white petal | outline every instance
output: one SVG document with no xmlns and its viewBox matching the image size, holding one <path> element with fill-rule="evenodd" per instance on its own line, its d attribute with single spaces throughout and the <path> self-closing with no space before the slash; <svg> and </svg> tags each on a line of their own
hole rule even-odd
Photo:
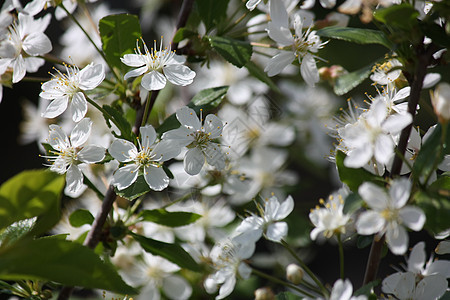
<svg viewBox="0 0 450 300">
<path fill-rule="evenodd" d="M 344 160 L 344 166 L 351 168 L 359 168 L 365 166 L 373 156 L 373 150 L 370 144 L 362 144 L 361 146 L 348 152 L 347 156 Z"/>
<path fill-rule="evenodd" d="M 118 188 L 116 189 L 122 190 L 128 187 L 133 183 L 135 182 L 138 176 L 138 174 L 139 166 L 138 166 L 134 164 L 129 164 L 116 170 L 113 176 L 113 184 Z"/>
<path fill-rule="evenodd" d="M 411 88 L 408 86 L 404 88 L 403 88 L 397 92 L 393 98 L 392 99 L 393 102 L 396 101 L 403 99 L 409 96 Z"/>
<path fill-rule="evenodd" d="M 435 250 L 436 253 L 441 255 L 445 254 L 449 254 L 450 252 L 450 240 L 446 240 L 439 243 Z"/>
<path fill-rule="evenodd" d="M 294 38 L 289 28 L 287 27 L 280 27 L 272 22 L 269 22 L 268 25 L 268 30 L 267 30 L 269 37 L 275 41 L 282 46 L 289 46 L 293 44 L 294 42 Z"/>
<path fill-rule="evenodd" d="M 439 299 L 443 296 L 447 289 L 448 283 L 444 276 L 436 275 L 432 275 L 426 277 L 419 282 L 416 287 L 416 291 L 414 299 L 421 300 L 435 299 Z"/>
<path fill-rule="evenodd" d="M 105 73 L 104 66 L 101 64 L 94 65 L 90 64 L 89 65 L 82 69 L 79 74 L 80 81 L 79 83 L 79 87 L 84 90 L 91 90 L 101 84 L 105 77 Z"/>
<path fill-rule="evenodd" d="M 315 83 L 319 82 L 320 79 L 319 74 L 315 60 L 311 53 L 307 53 L 302 59 L 300 68 L 302 77 L 307 84 L 312 87 L 314 87 Z"/>
<path fill-rule="evenodd" d="M 388 246 L 392 253 L 397 255 L 401 255 L 405 253 L 408 247 L 408 234 L 402 225 L 397 225 L 395 229 L 390 226 L 388 226 L 388 228 L 386 232 L 386 241 L 388 245 Z"/>
<path fill-rule="evenodd" d="M 321 4 L 323 8 L 333 8 L 335 5 L 336 4 L 336 0 L 320 0 L 320 4 Z"/>
<path fill-rule="evenodd" d="M 420 242 L 415 245 L 411 251 L 411 252 L 407 261 L 407 270 L 416 274 L 420 274 L 425 263 L 426 258 L 425 249 L 425 244 L 424 242 Z"/>
<path fill-rule="evenodd" d="M 135 158 L 136 154 L 137 156 L 137 151 L 136 146 L 132 143 L 126 140 L 120 139 L 116 139 L 118 140 L 114 140 L 108 150 L 112 157 L 119 161 L 120 162 L 128 162 Z"/>
<path fill-rule="evenodd" d="M 254 10 L 261 0 L 248 0 L 246 4 L 247 9 L 251 10 L 250 11 Z"/>
<path fill-rule="evenodd" d="M 222 133 L 223 128 L 223 124 L 221 120 L 216 116 L 214 114 L 211 114 L 207 115 L 204 123 L 205 131 L 206 133 L 210 133 L 210 137 L 211 139 L 215 139 L 219 137 Z"/>
<path fill-rule="evenodd" d="M 351 282 L 347 279 L 346 278 L 345 283 L 342 279 L 338 279 L 333 286 L 332 292 L 330 296 L 330 300 L 345 300 L 350 299 L 352 295 L 353 289 Z"/>
<path fill-rule="evenodd" d="M 269 10 L 271 19 L 274 24 L 278 27 L 290 28 L 289 27 L 288 19 L 289 21 L 289 19 L 287 11 L 283 2 L 284 1 L 278 0 L 271 0 L 270 3 Z"/>
<path fill-rule="evenodd" d="M 234 289 L 236 282 L 236 278 L 233 274 L 233 276 L 228 277 L 224 283 L 220 288 L 219 290 L 219 294 L 216 298 L 216 300 L 222 299 L 226 297 L 232 293 Z"/>
<path fill-rule="evenodd" d="M 380 134 L 377 138 L 375 142 L 374 149 L 374 154 L 375 158 L 379 163 L 383 164 L 387 164 L 391 158 L 394 153 L 394 149 L 395 145 L 390 135 Z"/>
<path fill-rule="evenodd" d="M 70 138 L 71 143 L 73 147 L 79 147 L 83 145 L 87 140 L 89 137 L 91 130 L 92 125 L 92 121 L 88 118 L 84 118 L 74 127 L 71 133 Z"/>
<path fill-rule="evenodd" d="M 221 150 L 219 145 L 214 143 L 209 143 L 204 150 L 204 157 L 205 157 L 208 164 L 215 167 L 215 168 L 219 170 L 223 170 L 225 167 L 225 163 L 226 157 L 224 153 Z"/>
<path fill-rule="evenodd" d="M 397 273 L 390 276 L 392 276 L 396 275 L 396 277 L 393 281 L 397 281 L 397 283 L 393 288 L 392 294 L 396 296 L 397 298 L 402 299 L 413 299 L 415 286 L 415 276 L 414 274 L 410 272 L 405 272 L 407 273 Z"/>
<path fill-rule="evenodd" d="M 302 9 L 311 9 L 315 4 L 315 0 L 305 0 L 300 7 Z"/>
<path fill-rule="evenodd" d="M 99 162 L 103 160 L 105 156 L 105 149 L 102 147 L 93 145 L 89 145 L 89 146 L 83 148 L 78 154 L 78 159 L 83 162 L 86 163 L 94 163 Z"/>
<path fill-rule="evenodd" d="M 383 123 L 381 127 L 382 127 L 383 131 L 387 133 L 395 134 L 399 132 L 404 128 L 409 125 L 412 121 L 412 117 L 411 114 L 407 113 L 405 114 L 397 114 L 389 116 Z"/>
<path fill-rule="evenodd" d="M 389 203 L 390 202 L 386 193 L 383 189 L 374 184 L 369 182 L 365 182 L 359 187 L 358 192 L 366 203 L 373 209 L 381 211 L 388 207 Z"/>
<path fill-rule="evenodd" d="M 445 260 L 441 259 L 443 260 L 437 260 L 433 261 L 429 267 L 427 268 L 426 273 L 427 275 L 434 274 L 438 274 L 446 278 L 450 278 L 450 262 L 449 260 Z"/>
<path fill-rule="evenodd" d="M 160 90 L 165 87 L 166 83 L 166 78 L 164 75 L 157 71 L 151 71 L 143 76 L 141 82 L 141 86 L 145 89 L 151 91 L 156 90 Z"/>
<path fill-rule="evenodd" d="M 441 75 L 438 73 L 427 73 L 425 77 L 423 83 L 423 89 L 429 88 L 433 86 L 439 82 L 441 78 Z"/>
<path fill-rule="evenodd" d="M 200 130 L 201 128 L 201 123 L 194 110 L 186 106 L 184 106 L 176 111 L 176 116 L 181 125 L 187 127 L 187 128 L 191 128 L 195 130 Z"/>
<path fill-rule="evenodd" d="M 69 140 L 67 136 L 62 129 L 58 125 L 52 124 L 50 126 L 49 124 L 50 131 L 49 135 L 48 142 L 53 148 L 60 151 L 64 150 L 68 147 L 70 146 Z"/>
<path fill-rule="evenodd" d="M 267 239 L 275 242 L 279 242 L 287 235 L 288 231 L 288 224 L 285 222 L 275 222 L 277 223 L 270 224 L 267 229 L 266 236 L 267 234 Z"/>
<path fill-rule="evenodd" d="M 382 290 L 383 292 L 388 294 L 392 294 L 396 293 L 396 288 L 398 284 L 403 277 L 405 273 L 398 272 L 388 276 L 383 280 L 382 285 Z"/>
<path fill-rule="evenodd" d="M 187 173 L 191 175 L 195 175 L 199 173 L 203 166 L 205 161 L 205 156 L 204 158 L 202 151 L 197 148 L 193 148 L 188 150 L 185 156 L 184 161 L 184 168 Z"/>
<path fill-rule="evenodd" d="M 72 97 L 71 106 L 70 104 L 72 114 L 72 118 L 74 122 L 79 122 L 86 114 L 88 109 L 87 106 L 87 102 L 83 93 L 82 92 L 78 92 Z"/>
<path fill-rule="evenodd" d="M 145 180 L 151 189 L 157 191 L 161 191 L 165 189 L 168 185 L 169 183 L 169 179 L 162 167 L 158 167 L 151 165 L 144 167 L 144 176 Z"/>
<path fill-rule="evenodd" d="M 34 32 L 36 33 L 32 33 L 25 38 L 22 46 L 24 51 L 28 54 L 32 56 L 36 56 L 48 53 L 52 50 L 52 47 L 50 39 L 43 33 L 39 32 Z"/>
<path fill-rule="evenodd" d="M 426 218 L 424 213 L 420 208 L 411 206 L 406 206 L 399 211 L 399 215 L 404 224 L 409 228 L 415 231 L 419 231 L 422 229 L 425 222 Z"/>
<path fill-rule="evenodd" d="M 155 161 L 163 162 L 171 159 L 179 155 L 181 151 L 181 147 L 177 141 L 173 140 L 160 140 L 162 141 L 158 142 L 151 153 L 154 158 Z"/>
<path fill-rule="evenodd" d="M 123 63 L 131 67 L 139 67 L 145 65 L 145 57 L 144 55 L 134 54 L 125 54 L 124 57 L 120 58 L 122 62 Z"/>
<path fill-rule="evenodd" d="M 150 148 L 154 143 L 157 137 L 156 132 L 153 126 L 151 125 L 146 125 L 148 126 L 140 127 L 140 135 L 142 146 L 143 149 Z"/>
<path fill-rule="evenodd" d="M 404 206 L 407 202 L 409 198 L 410 194 L 411 186 L 411 182 L 406 178 L 399 178 L 401 179 L 394 180 L 389 190 L 389 194 L 392 200 L 395 207 L 396 208 L 400 208 Z"/>
<path fill-rule="evenodd" d="M 69 192 L 75 193 L 81 189 L 83 185 L 83 176 L 81 171 L 78 166 L 74 165 L 70 165 L 70 166 L 67 171 L 66 176 L 66 180 L 67 188 L 71 191 Z"/>
<path fill-rule="evenodd" d="M 267 65 L 263 71 L 267 72 L 270 77 L 274 76 L 280 73 L 284 68 L 292 63 L 295 59 L 295 54 L 292 52 L 283 51 L 278 54 L 269 60 L 268 64 Z"/>
<path fill-rule="evenodd" d="M 24 59 L 26 71 L 29 72 L 33 73 L 38 71 L 39 68 L 45 64 L 45 60 L 41 58 L 37 57 L 28 57 Z"/>
<path fill-rule="evenodd" d="M 12 82 L 15 83 L 20 82 L 18 81 L 22 80 L 26 73 L 26 68 L 24 60 L 21 54 L 13 61 L 13 75 Z"/>
<path fill-rule="evenodd" d="M 356 223 L 356 227 L 358 234 L 365 235 L 370 235 L 379 232 L 383 229 L 385 225 L 385 221 L 377 212 L 373 211 L 366 211 L 361 214 L 358 219 Z"/>
<path fill-rule="evenodd" d="M 180 276 L 176 275 L 172 275 L 163 279 L 163 284 L 162 288 L 165 294 L 169 299 L 178 300 L 187 300 L 191 296 L 192 292 L 192 288 L 186 280 Z"/>
<path fill-rule="evenodd" d="M 137 77 L 143 74 L 148 71 L 148 67 L 146 65 L 137 69 L 132 70 L 126 73 L 124 77 L 124 80 L 128 80 L 126 79 L 133 77 Z"/>
<path fill-rule="evenodd" d="M 47 118 L 54 118 L 62 114 L 67 108 L 69 100 L 69 95 L 68 97 L 67 95 L 60 98 L 58 98 L 54 100 L 48 105 L 46 109 L 41 115 L 42 117 Z"/>
<path fill-rule="evenodd" d="M 169 65 L 163 68 L 164 75 L 165 75 L 168 81 L 175 85 L 184 86 L 188 85 L 192 83 L 194 78 L 197 74 L 188 67 L 183 65 L 175 64 L 177 65 Z"/>
<path fill-rule="evenodd" d="M 281 203 L 280 207 L 279 207 L 275 216 L 274 217 L 275 220 L 281 220 L 287 217 L 293 210 L 294 206 L 294 202 L 292 197 L 290 196 L 288 196 L 285 200 L 285 201 Z"/>
<path fill-rule="evenodd" d="M 162 136 L 162 140 L 171 140 L 175 141 L 179 144 L 180 148 L 188 145 L 194 141 L 194 140 L 193 136 L 189 135 L 193 133 L 193 131 L 189 129 L 184 126 L 182 126 L 177 129 L 166 131 Z"/>
</svg>

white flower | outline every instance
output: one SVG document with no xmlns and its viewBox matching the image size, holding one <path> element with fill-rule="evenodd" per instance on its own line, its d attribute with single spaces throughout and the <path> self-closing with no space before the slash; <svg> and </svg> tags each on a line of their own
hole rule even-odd
<svg viewBox="0 0 450 300">
<path fill-rule="evenodd" d="M 84 163 L 91 164 L 103 160 L 105 153 L 105 149 L 101 147 L 92 145 L 88 146 L 83 146 L 89 137 L 91 131 L 92 123 L 87 117 L 78 123 L 73 129 L 69 138 L 58 125 L 49 125 L 50 131 L 48 139 L 48 143 L 56 150 L 50 153 L 58 155 L 56 156 L 44 156 L 54 164 L 50 165 L 50 170 L 62 174 L 66 173 L 66 182 L 70 192 L 75 193 L 82 188 L 83 182 L 83 174 L 77 164 Z"/>
<path fill-rule="evenodd" d="M 399 68 L 403 65 L 396 59 L 390 59 L 382 64 L 378 64 L 373 67 L 373 73 L 370 77 L 371 80 L 378 84 L 382 85 L 386 85 L 390 84 L 400 77 L 401 73 L 401 69 Z"/>
<path fill-rule="evenodd" d="M 80 70 L 75 66 L 65 66 L 66 70 L 66 75 L 56 69 L 58 75 L 52 75 L 54 78 L 42 85 L 42 91 L 39 96 L 45 99 L 53 100 L 48 106 L 44 113 L 42 113 L 42 117 L 49 118 L 54 118 L 62 114 L 67 108 L 70 101 L 70 106 L 72 114 L 72 118 L 75 123 L 79 121 L 87 114 L 87 102 L 83 91 L 87 90 L 91 90 L 98 86 L 102 82 L 105 77 L 105 73 L 103 65 L 99 64 L 95 65 L 92 63 Z"/>
<path fill-rule="evenodd" d="M 170 141 L 161 141 L 155 144 L 157 136 L 155 130 L 151 124 L 140 128 L 140 135 L 143 142 L 139 142 L 139 151 L 133 143 L 126 140 L 120 139 L 115 140 L 109 148 L 109 153 L 118 161 L 124 163 L 129 163 L 115 171 L 113 178 L 113 184 L 120 190 L 127 188 L 136 181 L 140 170 L 143 170 L 144 178 L 150 188 L 156 191 L 160 191 L 168 187 L 169 179 L 162 167 L 162 162 L 169 160 L 179 154 L 179 147 Z"/>
<path fill-rule="evenodd" d="M 294 207 L 294 202 L 292 197 L 288 196 L 285 201 L 281 204 L 275 196 L 271 196 L 264 204 L 264 212 L 262 207 L 258 207 L 262 216 L 260 217 L 253 215 L 244 219 L 236 229 L 236 231 L 239 235 L 235 238 L 241 241 L 249 240 L 247 241 L 255 242 L 259 240 L 263 233 L 267 239 L 275 242 L 279 242 L 287 235 L 288 229 L 288 223 L 279 221 L 286 218 L 292 211 Z"/>
<path fill-rule="evenodd" d="M 136 54 L 127 54 L 120 60 L 125 64 L 131 67 L 137 68 L 125 74 L 124 79 L 126 80 L 129 78 L 143 75 L 141 82 L 142 88 L 148 91 L 156 90 L 160 90 L 165 87 L 167 79 L 174 85 L 186 86 L 192 83 L 196 73 L 186 66 L 182 65 L 185 61 L 184 57 L 177 55 L 169 48 L 162 49 L 162 38 L 159 50 L 158 52 L 155 40 L 154 47 L 149 51 L 144 41 L 142 40 L 145 53 L 142 53 L 138 44 L 136 45 Z"/>
<path fill-rule="evenodd" d="M 341 279 L 338 279 L 334 284 L 330 295 L 329 300 L 367 300 L 367 296 L 363 295 L 357 296 L 358 297 L 352 296 L 353 292 L 353 288 L 352 284 L 349 279 L 345 279 L 345 281 Z M 323 300 L 323 298 L 319 297 L 315 299 L 318 300 Z M 304 298 L 307 299 L 311 299 L 309 298 Z"/>
<path fill-rule="evenodd" d="M 333 8 L 335 5 L 336 4 L 336 0 L 321 0 L 319 1 L 322 7 L 327 8 Z M 300 8 L 303 9 L 309 9 L 313 8 L 316 2 L 316 0 L 305 0 L 301 6 Z"/>
<path fill-rule="evenodd" d="M 394 141 L 391 134 L 396 134 L 413 121 L 410 114 L 396 114 L 388 116 L 386 106 L 380 99 L 373 102 L 369 111 L 361 115 L 358 121 L 354 124 L 349 124 L 337 131 L 342 138 L 342 144 L 349 150 L 343 164 L 347 167 L 356 168 L 362 167 L 368 163 L 374 156 L 376 161 L 382 164 L 386 164 L 394 153 Z"/>
<path fill-rule="evenodd" d="M 244 279 L 249 279 L 251 272 L 251 268 L 243 261 L 249 258 L 253 255 L 255 248 L 255 243 L 240 243 L 233 239 L 230 239 L 223 243 L 216 244 L 211 251 L 210 257 L 216 270 L 216 272 L 207 278 L 204 283 L 205 288 L 208 293 L 213 293 L 217 290 L 217 286 L 221 285 L 218 296 L 214 299 L 222 299 L 231 294 L 234 289 L 236 282 L 236 275 L 238 275 Z"/>
<path fill-rule="evenodd" d="M 396 255 L 400 255 L 406 252 L 408 245 L 408 234 L 404 226 L 416 231 L 421 230 L 425 222 L 425 215 L 421 209 L 413 206 L 405 206 L 410 197 L 411 183 L 406 179 L 398 179 L 393 181 L 388 194 L 381 188 L 370 182 L 365 182 L 359 187 L 358 192 L 363 199 L 371 209 L 361 214 L 356 223 L 356 227 L 358 234 L 367 235 L 378 233 L 378 237 L 386 233 L 386 241 L 391 251 Z"/>
<path fill-rule="evenodd" d="M 431 98 L 434 110 L 437 116 L 438 116 L 439 122 L 444 123 L 450 121 L 450 84 L 446 83 L 447 82 L 443 82 L 438 85 L 433 93 L 431 93 Z"/>
<path fill-rule="evenodd" d="M 176 116 L 181 125 L 178 129 L 171 130 L 163 134 L 162 139 L 176 141 L 182 147 L 187 146 L 188 150 L 184 158 L 184 168 L 187 173 L 191 175 L 195 175 L 199 173 L 206 162 L 220 170 L 225 168 L 225 155 L 221 150 L 219 145 L 213 141 L 221 136 L 223 128 L 223 123 L 218 117 L 212 114 L 207 115 L 204 121 L 198 118 L 194 110 L 188 107 L 182 107 L 176 111 Z"/>
<path fill-rule="evenodd" d="M 316 240 L 319 234 L 323 232 L 323 234 L 326 238 L 330 238 L 336 234 L 346 234 L 346 227 L 350 221 L 350 215 L 343 212 L 344 204 L 345 204 L 344 199 L 349 193 L 349 189 L 347 187 L 343 187 L 335 195 L 331 195 L 326 203 L 322 198 L 320 202 L 325 207 L 321 208 L 317 207 L 310 212 L 309 217 L 315 228 L 311 231 L 310 236 L 312 240 Z"/>
<path fill-rule="evenodd" d="M 441 255 L 445 254 L 449 254 L 450 252 L 450 240 L 445 240 L 447 241 L 441 241 L 438 245 L 435 250 L 436 253 Z"/>
<path fill-rule="evenodd" d="M 50 22 L 50 15 L 40 19 L 34 20 L 32 16 L 19 13 L 18 17 L 18 21 L 14 23 L 9 27 L 9 31 L 0 42 L 0 74 L 3 74 L 7 68 L 13 68 L 13 73 L 12 82 L 16 83 L 23 79 L 27 72 L 36 72 L 45 62 L 43 58 L 36 57 L 47 53 L 52 50 L 51 40 L 43 33 Z"/>
<path fill-rule="evenodd" d="M 282 46 L 288 46 L 292 48 L 292 51 L 283 51 L 274 56 L 269 62 L 265 69 L 269 76 L 274 76 L 281 72 L 284 68 L 293 62 L 297 57 L 299 61 L 301 74 L 303 78 L 308 85 L 313 86 L 319 81 L 319 74 L 313 53 L 315 53 L 324 46 L 317 34 L 309 28 L 304 33 L 302 30 L 303 23 L 300 15 L 296 14 L 294 17 L 294 24 L 295 36 L 291 33 L 288 22 L 289 18 L 284 4 L 279 0 L 270 0 L 270 15 L 272 21 L 268 23 L 268 35 L 275 41 Z"/>
<path fill-rule="evenodd" d="M 407 262 L 406 272 L 398 272 L 391 275 L 384 279 L 382 285 L 383 292 L 393 295 L 400 299 L 438 299 L 446 292 L 447 286 L 447 280 L 450 276 L 450 261 L 446 260 L 433 260 L 432 256 L 426 264 L 425 242 L 420 242 L 413 247 Z"/>
<path fill-rule="evenodd" d="M 246 4 L 247 9 L 249 9 L 251 11 L 255 9 L 257 5 L 262 1 L 260 0 L 248 0 Z"/>
</svg>

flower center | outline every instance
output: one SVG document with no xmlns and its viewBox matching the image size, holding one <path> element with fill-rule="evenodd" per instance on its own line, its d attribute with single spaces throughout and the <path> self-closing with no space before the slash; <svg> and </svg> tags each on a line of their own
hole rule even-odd
<svg viewBox="0 0 450 300">
<path fill-rule="evenodd" d="M 398 218 L 398 214 L 397 210 L 394 210 L 387 208 L 381 212 L 381 216 L 387 221 L 391 221 L 399 219 Z"/>
<path fill-rule="evenodd" d="M 136 155 L 135 159 L 136 163 L 142 166 L 146 166 L 150 164 L 152 161 L 150 153 L 152 149 L 144 149 L 146 150 L 142 150 Z"/>
<path fill-rule="evenodd" d="M 196 147 L 205 148 L 207 144 L 211 142 L 210 135 L 211 134 L 200 130 L 198 130 L 190 135 L 194 137 L 194 141 L 186 147 L 190 148 L 194 148 Z"/>
</svg>

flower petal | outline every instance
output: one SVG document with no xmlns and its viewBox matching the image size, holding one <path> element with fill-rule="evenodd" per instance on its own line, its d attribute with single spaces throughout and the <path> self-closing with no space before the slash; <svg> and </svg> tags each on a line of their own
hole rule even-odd
<svg viewBox="0 0 450 300">
<path fill-rule="evenodd" d="M 359 217 L 356 222 L 356 227 L 358 234 L 365 235 L 370 235 L 379 232 L 383 229 L 385 225 L 385 221 L 377 212 L 373 211 L 367 211 L 362 213 Z"/>
<path fill-rule="evenodd" d="M 120 60 L 126 65 L 132 67 L 138 67 L 142 66 L 146 64 L 144 55 L 134 54 L 125 54 L 124 57 L 120 58 Z"/>
<path fill-rule="evenodd" d="M 275 76 L 276 75 L 280 73 L 286 67 L 292 63 L 295 59 L 295 55 L 293 52 L 287 51 L 282 51 L 270 59 L 267 65 L 263 71 L 267 72 L 269 77 Z"/>
<path fill-rule="evenodd" d="M 132 77 L 137 77 L 143 74 L 148 71 L 148 69 L 147 65 L 144 65 L 144 66 L 130 71 L 125 74 L 124 79 L 125 80 Z"/>
<path fill-rule="evenodd" d="M 52 45 L 50 40 L 44 33 L 40 32 L 36 32 L 29 34 L 24 40 L 22 46 L 23 50 L 28 54 L 32 56 L 36 56 L 48 53 L 52 50 Z"/>
<path fill-rule="evenodd" d="M 140 136 L 143 150 L 151 147 L 154 143 L 157 137 L 156 132 L 153 126 L 151 125 L 147 125 L 143 127 L 140 127 Z"/>
<path fill-rule="evenodd" d="M 433 275 L 427 276 L 418 283 L 416 287 L 416 290 L 414 299 L 422 300 L 433 299 L 440 299 L 445 293 L 447 289 L 448 284 L 447 280 L 442 276 L 437 274 Z"/>
<path fill-rule="evenodd" d="M 407 113 L 405 114 L 395 114 L 390 116 L 385 120 L 381 126 L 384 132 L 394 134 L 398 133 L 412 122 L 412 118 L 411 114 Z"/>
<path fill-rule="evenodd" d="M 88 118 L 84 118 L 74 127 L 70 135 L 70 137 L 71 145 L 76 148 L 76 147 L 80 147 L 86 142 L 89 137 L 91 130 L 92 125 L 92 121 Z"/>
<path fill-rule="evenodd" d="M 178 64 L 173 64 L 175 65 L 169 65 L 163 68 L 164 75 L 165 75 L 168 81 L 175 85 L 184 86 L 188 85 L 192 83 L 194 78 L 196 75 L 196 73 L 186 66 Z"/>
<path fill-rule="evenodd" d="M 287 235 L 288 231 L 288 224 L 285 222 L 277 222 L 269 225 L 266 233 L 267 239 L 275 242 L 279 242 Z"/>
<path fill-rule="evenodd" d="M 102 64 L 98 64 L 94 65 L 93 64 L 89 64 L 89 65 L 82 69 L 79 73 L 80 82 L 79 83 L 79 87 L 83 90 L 91 90 L 101 84 L 105 77 L 105 72 L 104 67 Z"/>
<path fill-rule="evenodd" d="M 383 164 L 387 164 L 391 158 L 394 153 L 394 146 L 395 146 L 391 136 L 390 135 L 380 134 L 377 138 L 375 142 L 374 153 L 375 158 L 379 163 Z"/>
<path fill-rule="evenodd" d="M 70 104 L 72 114 L 72 118 L 74 122 L 79 122 L 86 114 L 88 109 L 87 104 L 87 102 L 83 93 L 82 92 L 78 92 L 72 97 L 71 106 Z"/>
<path fill-rule="evenodd" d="M 151 91 L 156 90 L 160 90 L 164 88 L 166 84 L 166 78 L 164 75 L 157 71 L 151 71 L 143 76 L 141 82 L 141 86 L 145 89 Z"/>
<path fill-rule="evenodd" d="M 371 145 L 367 143 L 363 144 L 362 144 L 357 148 L 350 150 L 347 154 L 347 156 L 344 160 L 344 166 L 351 168 L 359 168 L 365 166 L 373 156 L 373 150 Z"/>
<path fill-rule="evenodd" d="M 389 202 L 388 196 L 385 191 L 381 188 L 374 184 L 369 182 L 365 182 L 359 187 L 358 192 L 366 203 L 373 209 L 379 211 L 383 210 L 388 207 L 390 200 Z"/>
<path fill-rule="evenodd" d="M 408 234 L 403 226 L 399 225 L 395 226 L 395 228 L 390 225 L 387 230 L 386 233 L 386 241 L 388 245 L 388 246 L 392 253 L 397 255 L 401 255 L 405 253 L 408 247 Z"/>
<path fill-rule="evenodd" d="M 117 188 L 118 190 L 122 190 L 128 187 L 135 182 L 138 176 L 138 174 L 139 166 L 138 166 L 134 164 L 129 164 L 116 170 L 113 176 L 113 183 Z"/>
<path fill-rule="evenodd" d="M 151 153 L 153 160 L 157 161 L 162 162 L 169 160 L 175 157 L 180 154 L 181 150 L 181 147 L 177 141 L 173 140 L 160 140 L 162 141 L 158 142 Z"/>
<path fill-rule="evenodd" d="M 222 133 L 223 128 L 223 124 L 221 120 L 216 116 L 214 114 L 210 114 L 208 115 L 207 115 L 204 123 L 205 131 L 205 132 L 210 134 L 210 139 L 215 139 L 219 137 Z"/>
<path fill-rule="evenodd" d="M 406 178 L 402 178 L 400 179 L 394 180 L 389 190 L 389 193 L 392 200 L 395 208 L 400 208 L 404 206 L 407 202 L 409 198 L 410 194 L 411 186 L 411 182 Z"/>
<path fill-rule="evenodd" d="M 275 220 L 281 220 L 287 217 L 293 210 L 294 206 L 294 202 L 293 198 L 289 195 L 285 200 L 286 201 L 282 202 L 275 216 L 274 217 Z"/>
<path fill-rule="evenodd" d="M 330 296 L 330 300 L 339 300 L 350 299 L 352 295 L 353 289 L 351 282 L 347 279 L 345 281 L 341 279 L 338 279 L 333 286 L 332 292 Z"/>
<path fill-rule="evenodd" d="M 103 160 L 105 156 L 105 149 L 102 147 L 94 145 L 90 145 L 85 147 L 78 153 L 78 159 L 83 162 L 85 163 L 89 163 L 90 164 L 99 162 Z"/>
<path fill-rule="evenodd" d="M 399 211 L 399 215 L 404 224 L 409 228 L 415 231 L 420 231 L 423 227 L 424 224 L 426 220 L 425 214 L 424 213 L 420 208 L 411 206 L 406 206 Z"/>
<path fill-rule="evenodd" d="M 411 251 L 411 252 L 407 261 L 407 270 L 416 274 L 420 274 L 425 263 L 426 258 L 425 249 L 425 244 L 424 242 L 420 242 L 415 245 Z"/>
<path fill-rule="evenodd" d="M 184 168 L 187 173 L 191 175 L 195 175 L 199 173 L 201 170 L 205 162 L 205 158 L 202 153 L 201 150 L 196 147 L 197 148 L 192 148 L 188 150 L 184 158 Z"/>
<path fill-rule="evenodd" d="M 165 189 L 168 185 L 169 183 L 169 179 L 162 167 L 158 167 L 151 165 L 149 165 L 144 167 L 144 176 L 145 180 L 151 189 L 157 191 L 161 191 Z"/>
<path fill-rule="evenodd" d="M 163 279 L 162 288 L 165 295 L 170 299 L 188 300 L 192 293 L 192 288 L 188 282 L 182 277 L 177 275 L 173 275 Z"/>
<path fill-rule="evenodd" d="M 132 160 L 136 157 L 137 153 L 137 149 L 135 145 L 132 143 L 126 140 L 120 139 L 116 139 L 118 140 L 114 140 L 108 150 L 112 157 L 119 161 L 120 162 L 128 162 Z"/>
<path fill-rule="evenodd" d="M 302 59 L 300 69 L 302 77 L 307 84 L 312 87 L 314 87 L 315 83 L 319 82 L 320 78 L 316 63 L 314 58 L 311 53 L 307 53 Z"/>
<path fill-rule="evenodd" d="M 54 118 L 62 114 L 67 108 L 69 100 L 69 96 L 65 95 L 65 96 L 58 98 L 54 99 L 47 107 L 45 111 L 41 114 L 42 117 L 47 118 Z"/>
<path fill-rule="evenodd" d="M 72 164 L 68 169 L 66 175 L 66 180 L 67 188 L 68 188 L 70 192 L 75 193 L 81 189 L 83 185 L 83 176 L 81 171 L 78 166 Z"/>
<path fill-rule="evenodd" d="M 15 83 L 16 83 L 22 80 L 26 73 L 26 69 L 25 62 L 21 54 L 14 60 L 13 61 L 13 75 L 12 82 Z"/>
</svg>

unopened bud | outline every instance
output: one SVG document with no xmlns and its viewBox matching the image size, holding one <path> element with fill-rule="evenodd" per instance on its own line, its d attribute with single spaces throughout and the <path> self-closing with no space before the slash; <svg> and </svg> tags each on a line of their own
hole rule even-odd
<svg viewBox="0 0 450 300">
<path fill-rule="evenodd" d="M 447 82 L 442 82 L 436 87 L 435 91 L 430 93 L 432 105 L 440 123 L 445 124 L 450 120 L 450 84 L 446 83 Z"/>
<path fill-rule="evenodd" d="M 335 80 L 339 77 L 343 75 L 348 73 L 342 66 L 338 65 L 333 65 L 330 67 L 323 67 L 319 69 L 319 74 L 322 80 L 325 80 L 331 82 L 329 83 L 334 83 Z"/>
<path fill-rule="evenodd" d="M 296 285 L 300 283 L 303 278 L 304 272 L 301 267 L 295 264 L 289 264 L 286 269 L 286 276 L 287 280 L 291 282 Z"/>
<path fill-rule="evenodd" d="M 256 290 L 255 291 L 255 300 L 274 300 L 275 298 L 275 296 L 273 292 L 270 288 L 266 287 L 264 287 Z"/>
</svg>

